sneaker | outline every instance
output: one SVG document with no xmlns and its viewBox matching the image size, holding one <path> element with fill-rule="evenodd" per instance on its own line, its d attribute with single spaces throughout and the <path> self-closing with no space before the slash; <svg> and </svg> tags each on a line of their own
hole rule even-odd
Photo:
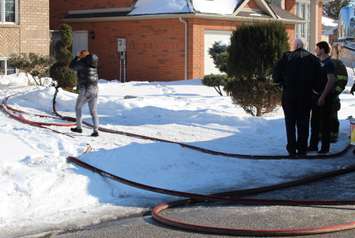
<svg viewBox="0 0 355 238">
<path fill-rule="evenodd" d="M 78 133 L 82 133 L 82 129 L 77 127 L 73 128 L 71 128 L 71 131 L 74 132 Z"/>
<path fill-rule="evenodd" d="M 95 131 L 90 135 L 93 137 L 98 137 L 99 135 L 97 131 Z"/>
</svg>

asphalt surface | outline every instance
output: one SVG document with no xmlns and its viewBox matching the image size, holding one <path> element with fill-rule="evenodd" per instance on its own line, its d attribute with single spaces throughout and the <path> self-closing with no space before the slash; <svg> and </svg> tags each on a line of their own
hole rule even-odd
<svg viewBox="0 0 355 238">
<path fill-rule="evenodd" d="M 210 204 L 199 204 L 195 206 L 171 210 L 164 212 L 166 216 L 183 221 L 198 224 L 248 229 L 265 229 L 288 228 L 313 227 L 351 222 L 355 220 L 355 206 L 315 206 L 301 207 L 279 206 L 250 206 L 252 207 L 234 205 L 216 204 L 208 203 Z M 70 231 L 60 234 L 54 234 L 50 237 L 70 238 L 95 237 L 109 238 L 118 237 L 156 238 L 165 237 L 178 238 L 185 237 L 189 238 L 210 237 L 224 237 L 204 234 L 199 234 L 176 230 L 160 225 L 153 221 L 151 217 L 148 215 L 140 217 L 124 219 L 110 222 L 90 227 L 84 230 L 76 231 Z M 269 193 L 258 196 L 258 198 L 276 199 L 311 200 L 355 200 L 355 173 L 351 173 L 343 176 L 329 179 L 309 185 Z M 351 238 L 355 238 L 355 230 L 329 234 L 308 236 L 308 237 Z M 347 156 L 353 156 L 350 152 Z"/>
</svg>

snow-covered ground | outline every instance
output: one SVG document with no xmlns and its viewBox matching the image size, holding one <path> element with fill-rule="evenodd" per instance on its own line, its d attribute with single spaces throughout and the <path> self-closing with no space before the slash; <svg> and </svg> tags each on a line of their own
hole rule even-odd
<svg viewBox="0 0 355 238">
<path fill-rule="evenodd" d="M 81 159 L 117 175 L 154 186 L 191 192 L 208 193 L 231 189 L 256 187 L 291 180 L 306 174 L 337 168 L 352 162 L 346 159 L 330 160 L 284 160 L 264 161 L 244 160 L 209 155 L 170 144 L 148 141 L 121 136 L 101 133 L 99 138 L 88 137 L 91 129 L 84 129 L 84 136 L 72 138 L 46 130 L 25 125 L 15 121 L 0 113 L 0 237 L 9 237 L 22 234 L 37 233 L 43 231 L 77 227 L 93 224 L 106 220 L 141 213 L 158 202 L 174 198 L 135 189 L 119 184 L 67 163 L 65 158 L 70 155 L 79 156 L 88 143 L 94 148 L 93 152 L 83 155 Z M 286 142 L 282 110 L 278 110 L 261 118 L 252 118 L 240 108 L 233 105 L 230 98 L 218 96 L 214 89 L 203 86 L 199 80 L 162 83 L 135 82 L 123 84 L 115 82 L 100 82 L 100 95 L 98 108 L 101 124 L 106 127 L 189 143 L 194 145 L 231 153 L 256 154 L 285 154 L 284 147 Z M 34 112 L 51 113 L 51 99 L 55 89 L 44 87 L 24 87 L 25 81 L 14 77 L 0 78 L 0 98 L 18 92 L 21 93 L 9 100 L 9 104 Z M 349 87 L 342 96 L 342 109 L 340 113 L 342 142 L 334 146 L 333 150 L 341 150 L 346 142 L 349 131 L 349 122 L 346 118 L 354 113 L 355 97 L 348 93 Z M 73 111 L 76 95 L 61 90 L 58 96 L 58 108 L 64 115 L 73 115 Z M 68 128 L 54 128 L 68 132 Z M 90 119 L 85 108 L 86 120 Z"/>
</svg>

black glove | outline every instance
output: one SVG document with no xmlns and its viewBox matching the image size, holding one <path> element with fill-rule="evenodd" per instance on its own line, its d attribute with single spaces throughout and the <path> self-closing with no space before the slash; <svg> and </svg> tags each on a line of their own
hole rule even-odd
<svg viewBox="0 0 355 238">
<path fill-rule="evenodd" d="M 355 89 L 355 83 L 354 83 L 350 91 L 351 94 L 354 95 Z"/>
</svg>

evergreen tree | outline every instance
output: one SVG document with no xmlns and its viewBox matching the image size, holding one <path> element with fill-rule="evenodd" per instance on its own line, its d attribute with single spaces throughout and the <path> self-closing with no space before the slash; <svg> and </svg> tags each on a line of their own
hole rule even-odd
<svg viewBox="0 0 355 238">
<path fill-rule="evenodd" d="M 221 72 L 226 74 L 214 74 L 206 75 L 202 81 L 203 84 L 207 86 L 212 87 L 216 90 L 219 95 L 223 96 L 222 89 L 222 88 L 226 83 L 229 79 L 226 73 L 228 72 L 228 56 L 227 45 L 221 44 L 220 42 L 216 42 L 213 46 L 209 51 L 209 53 L 214 62 L 216 66 Z"/>
<path fill-rule="evenodd" d="M 73 57 L 71 52 L 72 44 L 72 29 L 68 24 L 63 24 L 60 28 L 61 40 L 56 43 L 55 48 L 55 56 L 56 62 L 50 69 L 50 76 L 57 82 L 57 86 L 69 91 L 72 91 L 76 83 L 77 78 L 75 72 L 69 68 L 71 62 Z"/>
<path fill-rule="evenodd" d="M 334 19 L 338 19 L 341 8 L 349 4 L 350 0 L 334 0 L 330 1 L 324 2 L 323 9 L 323 13 L 324 15 Z"/>
<path fill-rule="evenodd" d="M 272 71 L 274 63 L 281 57 L 284 52 L 288 50 L 288 37 L 283 24 L 273 22 L 251 25 L 243 25 L 234 32 L 231 39 L 231 45 L 228 49 L 228 70 L 229 75 L 232 79 L 227 82 L 224 89 L 232 96 L 234 103 L 238 104 L 247 112 L 255 116 L 260 116 L 273 110 L 277 106 L 280 101 L 280 90 L 272 81 Z"/>
</svg>

